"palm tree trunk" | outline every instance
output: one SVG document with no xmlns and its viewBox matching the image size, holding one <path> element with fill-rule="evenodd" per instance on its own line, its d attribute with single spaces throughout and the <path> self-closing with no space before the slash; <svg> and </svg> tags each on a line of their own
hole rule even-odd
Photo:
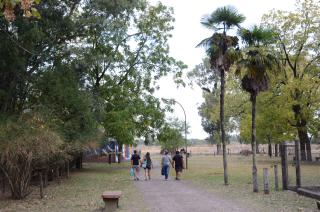
<svg viewBox="0 0 320 212">
<path fill-rule="evenodd" d="M 252 168 L 253 186 L 253 192 L 258 192 L 257 172 L 256 161 L 256 94 L 251 94 L 252 108 L 252 145 L 253 159 L 252 157 L 253 164 Z"/>
<path fill-rule="evenodd" d="M 225 85 L 225 72 L 222 68 L 220 71 L 221 79 L 221 84 L 220 103 L 220 122 L 221 136 L 221 140 L 223 151 L 223 159 L 224 177 L 224 184 L 227 185 L 228 185 L 228 178 L 227 163 L 227 159 L 225 138 L 224 119 L 224 103 Z"/>
</svg>

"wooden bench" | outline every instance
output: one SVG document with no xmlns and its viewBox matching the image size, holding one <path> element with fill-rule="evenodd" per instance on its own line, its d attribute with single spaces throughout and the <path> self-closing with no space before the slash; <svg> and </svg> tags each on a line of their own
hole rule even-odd
<svg viewBox="0 0 320 212">
<path fill-rule="evenodd" d="M 121 191 L 106 191 L 102 194 L 102 198 L 105 204 L 105 210 L 109 212 L 109 211 L 113 211 L 117 209 L 119 206 L 119 198 L 121 197 L 122 193 Z"/>
</svg>

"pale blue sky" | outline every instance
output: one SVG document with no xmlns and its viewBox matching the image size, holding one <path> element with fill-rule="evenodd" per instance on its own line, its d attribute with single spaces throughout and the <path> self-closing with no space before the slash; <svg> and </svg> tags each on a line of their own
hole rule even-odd
<svg viewBox="0 0 320 212">
<path fill-rule="evenodd" d="M 242 14 L 246 17 L 246 21 L 243 24 L 244 27 L 248 27 L 254 24 L 259 24 L 261 19 L 262 15 L 273 9 L 290 10 L 294 8 L 295 0 L 161 0 L 161 2 L 174 8 L 174 13 L 175 21 L 174 26 L 175 28 L 172 33 L 173 36 L 169 42 L 170 48 L 170 54 L 175 58 L 182 61 L 189 66 L 187 72 L 193 69 L 195 65 L 199 64 L 205 55 L 205 49 L 194 47 L 203 39 L 210 36 L 212 32 L 201 26 L 200 22 L 202 15 L 209 14 L 219 7 L 229 5 L 233 6 Z M 176 89 L 176 86 L 170 77 L 160 80 L 160 90 L 156 92 L 156 97 L 173 98 L 182 104 L 186 111 L 188 124 L 191 126 L 191 132 L 188 136 L 188 138 L 198 138 L 202 139 L 207 137 L 207 134 L 202 130 L 201 123 L 201 118 L 199 117 L 197 107 L 203 102 L 201 88 L 195 87 L 192 89 L 188 87 Z M 177 104 L 173 115 L 184 121 L 184 116 L 181 108 Z M 151 0 L 152 4 L 160 0 Z"/>
</svg>

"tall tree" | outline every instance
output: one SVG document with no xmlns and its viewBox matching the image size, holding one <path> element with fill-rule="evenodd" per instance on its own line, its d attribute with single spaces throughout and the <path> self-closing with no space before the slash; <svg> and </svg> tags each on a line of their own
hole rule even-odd
<svg viewBox="0 0 320 212">
<path fill-rule="evenodd" d="M 133 136 L 141 136 L 156 132 L 155 128 L 160 126 L 164 116 L 159 103 L 153 96 L 155 89 L 155 83 L 160 77 L 165 75 L 170 72 L 179 72 L 186 66 L 182 63 L 169 56 L 168 39 L 173 28 L 172 24 L 173 20 L 172 13 L 172 9 L 160 3 L 154 6 L 150 5 L 144 0 L 136 1 L 131 1 L 127 0 L 125 5 L 127 9 L 115 13 L 109 10 L 105 5 L 111 3 L 104 1 L 89 1 L 84 10 L 85 37 L 80 41 L 86 45 L 79 46 L 74 50 L 78 57 L 78 62 L 86 68 L 87 88 L 91 90 L 102 107 L 95 111 L 100 111 L 97 115 L 99 122 L 105 126 L 109 136 L 113 136 L 117 138 L 120 143 L 134 142 Z M 120 124 L 124 122 L 127 124 Z"/>
<path fill-rule="evenodd" d="M 238 43 L 238 38 L 233 36 L 228 36 L 227 33 L 228 30 L 234 27 L 239 27 L 241 23 L 245 20 L 244 16 L 238 13 L 236 9 L 232 7 L 222 7 L 217 9 L 210 15 L 204 16 L 201 22 L 202 25 L 216 32 L 210 37 L 205 39 L 198 44 L 198 46 L 203 46 L 207 47 L 207 51 L 209 55 L 210 59 L 211 66 L 213 71 L 218 71 L 220 74 L 220 119 L 221 141 L 223 149 L 223 157 L 224 177 L 224 181 L 225 185 L 228 185 L 227 159 L 226 156 L 225 130 L 224 125 L 224 105 L 225 83 L 225 73 L 230 70 L 230 66 L 234 63 L 236 56 L 235 49 Z M 222 33 L 216 33 L 221 30 L 222 30 Z"/>
<path fill-rule="evenodd" d="M 312 0 L 296 0 L 296 10 L 290 12 L 282 11 L 273 11 L 264 16 L 264 24 L 272 28 L 277 32 L 278 38 L 278 48 L 281 54 L 285 68 L 283 72 L 283 79 L 279 85 L 285 90 L 289 92 L 287 101 L 291 106 L 294 116 L 293 120 L 289 120 L 291 125 L 295 127 L 300 141 L 301 153 L 301 160 L 312 160 L 311 151 L 310 139 L 308 135 L 308 126 L 316 114 L 310 110 L 319 102 L 314 99 L 315 93 L 319 88 L 319 70 L 320 54 L 319 47 L 320 37 L 319 26 L 320 6 L 318 1 Z M 307 87 L 305 83 L 309 84 Z"/>
<path fill-rule="evenodd" d="M 13 114 L 21 112 L 25 108 L 30 92 L 30 88 L 40 74 L 54 66 L 55 62 L 60 60 L 68 55 L 64 50 L 67 42 L 72 42 L 78 35 L 79 31 L 76 22 L 77 18 L 73 15 L 75 10 L 70 9 L 78 6 L 77 1 L 67 0 L 62 1 L 54 0 L 48 0 L 40 3 L 37 7 L 43 16 L 39 20 L 34 18 L 26 19 L 19 13 L 14 21 L 9 23 L 2 17 L 0 17 L 0 37 L 3 42 L 0 43 L 0 105 L 0 112 L 3 114 Z"/>
<path fill-rule="evenodd" d="M 241 71 L 243 68 L 246 72 L 241 82 L 242 88 L 246 91 L 250 93 L 250 100 L 252 104 L 252 119 L 251 142 L 253 155 L 252 160 L 253 164 L 252 168 L 253 186 L 253 192 L 258 192 L 257 172 L 256 161 L 256 99 L 258 94 L 262 91 L 267 90 L 269 86 L 269 82 L 268 71 L 273 70 L 277 61 L 273 54 L 269 51 L 265 47 L 269 42 L 273 40 L 273 32 L 267 29 L 263 29 L 262 27 L 254 26 L 251 30 L 241 29 L 239 34 L 246 45 L 243 57 L 238 64 L 237 70 Z"/>
</svg>

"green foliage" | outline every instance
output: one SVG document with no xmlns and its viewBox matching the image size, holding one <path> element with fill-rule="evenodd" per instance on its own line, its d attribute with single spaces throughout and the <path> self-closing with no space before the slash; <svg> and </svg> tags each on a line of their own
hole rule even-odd
<svg viewBox="0 0 320 212">
<path fill-rule="evenodd" d="M 55 66 L 54 70 L 50 72 L 45 72 L 38 80 L 34 87 L 34 91 L 32 93 L 32 100 L 30 104 L 34 109 L 40 111 L 46 118 L 46 122 L 61 135 L 65 141 L 86 141 L 86 139 L 94 133 L 96 133 L 96 123 L 94 119 L 94 115 L 92 112 L 92 104 L 90 96 L 90 93 L 84 90 L 80 90 L 78 79 L 74 69 L 65 65 L 60 64 Z"/>
<path fill-rule="evenodd" d="M 175 126 L 171 124 L 166 124 L 160 131 L 160 132 L 157 138 L 160 144 L 162 149 L 165 149 L 169 151 L 169 152 L 173 152 L 180 147 L 182 147 L 184 144 L 184 140 L 181 134 L 181 132 L 179 128 L 179 126 Z"/>
<path fill-rule="evenodd" d="M 167 123 L 161 128 L 159 133 L 157 137 L 157 139 L 161 146 L 161 149 L 165 149 L 169 151 L 169 152 L 173 152 L 179 148 L 185 145 L 185 141 L 182 135 L 184 131 L 184 123 L 179 121 L 180 120 L 171 120 L 171 121 Z"/>
</svg>

